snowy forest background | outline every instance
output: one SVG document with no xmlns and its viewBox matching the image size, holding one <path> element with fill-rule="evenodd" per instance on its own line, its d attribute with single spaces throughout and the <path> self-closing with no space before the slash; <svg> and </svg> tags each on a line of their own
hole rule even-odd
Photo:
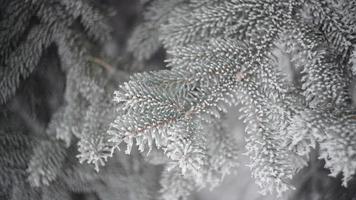
<svg viewBox="0 0 356 200">
<path fill-rule="evenodd" d="M 245 124 L 241 118 L 243 106 L 230 107 L 222 114 L 211 113 L 220 119 L 212 122 L 212 127 L 203 126 L 202 132 L 210 134 L 207 139 L 224 141 L 220 160 L 214 160 L 216 177 L 207 172 L 209 181 L 194 181 L 180 176 L 179 166 L 166 173 L 169 167 L 169 159 L 175 160 L 174 155 L 169 154 L 171 146 L 167 145 L 167 156 L 155 147 L 143 148 L 133 145 L 129 155 L 126 147 L 133 144 L 123 138 L 124 144 L 120 144 L 120 150 L 115 150 L 114 155 L 108 155 L 113 141 L 107 142 L 105 134 L 109 127 L 115 129 L 115 117 L 124 115 L 113 101 L 125 101 L 113 92 L 130 79 L 133 74 L 144 72 L 173 69 L 175 64 L 186 65 L 190 58 L 183 60 L 174 60 L 174 56 L 185 56 L 187 52 L 199 53 L 205 46 L 176 50 L 172 45 L 186 42 L 188 47 L 196 41 L 194 37 L 219 36 L 211 44 L 225 49 L 229 42 L 219 44 L 220 36 L 234 29 L 221 31 L 219 21 L 215 22 L 216 32 L 208 25 L 196 33 L 186 32 L 185 38 L 179 38 L 179 30 L 170 26 L 195 20 L 186 16 L 184 4 L 204 7 L 209 1 L 157 0 L 0 0 L 0 190 L 0 199 L 19 200 L 23 199 L 94 200 L 109 200 L 113 199 L 132 200 L 160 199 L 171 200 L 180 199 L 203 200 L 274 200 L 281 191 L 283 200 L 356 200 L 356 182 L 354 175 L 355 163 L 356 152 L 350 150 L 350 167 L 346 170 L 333 165 L 334 177 L 330 176 L 330 171 L 320 154 L 323 149 L 308 140 L 295 149 L 307 151 L 302 160 L 295 161 L 294 165 L 303 165 L 287 183 L 294 186 L 294 190 L 284 189 L 283 185 L 276 185 L 277 193 L 267 191 L 266 195 L 260 194 L 261 188 L 255 182 L 262 181 L 252 177 L 251 170 L 247 167 L 251 162 L 246 154 Z M 331 8 L 335 8 L 333 19 L 349 29 L 338 29 L 345 40 L 342 45 L 336 45 L 334 59 L 350 68 L 344 75 L 350 97 L 345 104 L 354 106 L 345 108 L 343 101 L 340 110 L 347 110 L 354 118 L 355 93 L 354 88 L 355 80 L 351 68 L 356 59 L 354 48 L 356 41 L 356 2 L 340 1 L 340 7 L 331 7 L 333 0 L 325 0 L 326 16 L 331 15 Z M 299 71 L 284 68 L 293 64 L 293 50 L 283 52 L 280 48 L 272 51 L 286 79 L 298 85 Z M 330 39 L 328 45 L 323 44 L 317 47 L 328 52 L 340 39 L 332 27 L 326 20 L 314 20 L 306 17 L 306 22 Z M 181 15 L 187 17 L 185 22 L 175 21 L 180 12 L 174 13 L 170 24 L 166 27 L 172 38 L 158 39 L 161 25 L 167 24 L 168 14 L 180 5 L 183 11 Z M 218 0 L 214 0 L 206 9 L 215 10 L 207 15 L 206 23 L 210 22 L 208 17 L 215 17 L 224 12 Z M 125 90 L 141 79 L 146 80 L 144 75 L 135 77 L 121 89 Z M 318 1 L 297 1 L 293 6 L 316 5 Z M 323 93 L 321 98 L 324 102 L 310 108 L 317 109 L 335 95 L 328 96 Z M 161 77 L 171 78 L 169 72 L 164 72 L 151 81 L 160 81 Z M 242 4 L 251 2 L 229 0 L 227 4 Z M 338 91 L 344 82 L 338 80 L 333 83 Z M 337 98 L 330 107 L 338 107 L 341 100 Z M 236 79 L 245 80 L 245 75 L 237 72 Z M 260 0 L 261 5 L 276 2 L 272 0 Z M 352 138 L 349 149 L 355 149 L 356 141 Z M 318 42 L 321 36 L 317 34 L 310 37 Z M 315 80 L 312 84 L 318 85 L 321 80 L 311 75 Z M 312 96 L 315 88 L 311 87 L 306 93 Z M 356 133 L 352 121 L 350 136 Z M 145 113 L 139 108 L 128 108 L 140 113 Z M 177 77 L 188 74 L 177 70 Z M 315 19 L 323 18 L 321 13 L 314 15 Z M 158 89 L 150 91 L 155 94 L 164 91 Z M 260 24 L 256 23 L 254 28 L 259 29 Z M 304 8 L 305 13 L 314 12 Z M 187 166 L 187 175 L 192 177 Z M 289 37 L 280 39 L 288 42 Z M 132 118 L 125 118 L 128 124 Z M 298 56 L 305 55 L 297 51 Z M 314 96 L 310 102 L 316 102 Z M 341 13 L 345 18 L 339 19 Z M 321 89 L 328 90 L 329 86 Z"/>
</svg>

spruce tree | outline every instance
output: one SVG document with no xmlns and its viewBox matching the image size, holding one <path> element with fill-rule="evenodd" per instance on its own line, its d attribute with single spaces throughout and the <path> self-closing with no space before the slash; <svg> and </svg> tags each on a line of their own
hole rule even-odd
<svg viewBox="0 0 356 200">
<path fill-rule="evenodd" d="M 356 144 L 356 112 L 353 94 L 356 71 L 356 2 L 344 0 L 145 0 L 138 1 L 79 0 L 1 0 L 0 5 L 0 97 L 1 108 L 0 147 L 1 161 L 0 198 L 13 200 L 22 199 L 126 199 L 137 200 L 158 199 L 167 200 L 190 199 L 191 194 L 203 188 L 213 188 L 221 184 L 225 177 L 237 171 L 243 157 L 247 155 L 252 177 L 263 195 L 273 195 L 281 199 L 351 199 L 355 196 Z M 245 131 L 241 143 L 226 124 L 233 108 L 238 109 L 239 120 L 243 120 Z M 310 188 L 316 173 L 325 184 L 315 191 Z M 122 33 L 117 31 L 115 20 L 121 22 Z M 113 49 L 113 43 L 122 45 Z M 135 26 L 131 25 L 135 15 Z"/>
</svg>

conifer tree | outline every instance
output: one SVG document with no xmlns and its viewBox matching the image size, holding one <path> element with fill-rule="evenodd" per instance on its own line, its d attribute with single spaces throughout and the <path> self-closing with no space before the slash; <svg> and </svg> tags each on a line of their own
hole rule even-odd
<svg viewBox="0 0 356 200">
<path fill-rule="evenodd" d="M 0 134 L 0 199 L 121 199 L 142 200 L 157 199 L 168 200 L 189 199 L 189 195 L 203 188 L 213 188 L 221 184 L 225 177 L 236 172 L 244 155 L 248 155 L 251 174 L 262 194 L 271 194 L 283 199 L 309 199 L 314 198 L 300 192 L 310 178 L 307 171 L 319 171 L 324 178 L 329 174 L 341 191 L 343 200 L 351 199 L 354 180 L 356 165 L 356 111 L 352 93 L 356 71 L 356 2 L 344 0 L 144 0 L 126 4 L 135 5 L 136 25 L 125 34 L 117 36 L 110 18 L 113 2 L 105 0 L 1 0 L 0 5 Z M 230 109 L 239 108 L 239 115 L 244 124 L 244 142 L 239 141 L 226 124 Z M 117 40 L 126 42 L 120 50 L 104 49 Z M 335 188 L 333 195 L 323 195 L 324 199 L 332 199 L 339 193 Z M 165 62 L 155 62 L 158 53 L 163 57 Z M 150 70 L 149 66 L 159 63 L 158 70 Z M 133 73 L 138 68 L 141 72 Z"/>
<path fill-rule="evenodd" d="M 229 106 L 240 105 L 243 118 L 246 124 L 246 149 L 251 161 L 252 174 L 263 193 L 276 193 L 279 197 L 284 192 L 292 188 L 291 179 L 305 164 L 311 149 L 317 149 L 321 158 L 333 176 L 343 173 L 343 183 L 345 187 L 355 172 L 355 126 L 354 111 L 349 90 L 352 78 L 351 57 L 355 41 L 355 20 L 350 17 L 354 15 L 355 4 L 347 1 L 277 1 L 271 0 L 261 1 L 217 0 L 215 1 L 192 1 L 174 5 L 165 19 L 153 15 L 144 23 L 150 23 L 153 28 L 156 23 L 161 24 L 157 37 L 168 53 L 167 65 L 170 69 L 134 75 L 116 91 L 114 99 L 123 113 L 117 116 L 107 133 L 110 150 L 97 158 L 106 160 L 122 142 L 127 144 L 126 154 L 130 152 L 134 142 L 138 145 L 140 150 L 151 149 L 153 145 L 163 150 L 178 171 L 187 177 L 196 177 L 189 181 L 203 188 L 209 181 L 200 179 L 213 167 L 209 159 L 215 156 L 207 150 L 216 142 L 207 142 L 209 135 L 201 131 L 215 122 L 226 112 Z M 289 70 L 292 71 L 293 79 L 287 80 L 278 65 L 278 60 L 273 52 L 277 48 L 289 55 L 292 63 Z M 134 37 L 146 52 L 152 52 L 152 45 L 146 45 L 136 31 Z M 142 31 L 139 26 L 137 30 L 141 36 L 149 36 L 150 30 Z M 154 0 L 147 11 L 158 10 Z M 97 165 L 97 161 L 92 158 L 87 161 Z M 159 8 L 165 8 L 165 4 L 161 3 Z M 181 179 L 174 178 L 170 181 L 177 181 Z M 182 182 L 171 185 L 185 184 Z M 139 58 L 146 57 L 138 54 Z"/>
</svg>

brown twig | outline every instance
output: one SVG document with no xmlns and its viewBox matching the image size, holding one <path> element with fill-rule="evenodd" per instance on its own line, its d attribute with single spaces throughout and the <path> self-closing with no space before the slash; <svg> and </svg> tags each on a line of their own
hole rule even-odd
<svg viewBox="0 0 356 200">
<path fill-rule="evenodd" d="M 102 67 L 107 71 L 110 76 L 114 76 L 117 79 L 121 81 L 127 81 L 129 76 L 129 74 L 121 70 L 118 70 L 113 66 L 102 59 L 97 57 L 93 57 L 91 56 L 87 59 L 90 61 Z"/>
<path fill-rule="evenodd" d="M 115 71 L 113 66 L 101 59 L 97 57 L 91 57 L 90 55 L 89 60 L 90 61 L 91 61 L 101 66 L 105 69 L 111 74 Z"/>
</svg>

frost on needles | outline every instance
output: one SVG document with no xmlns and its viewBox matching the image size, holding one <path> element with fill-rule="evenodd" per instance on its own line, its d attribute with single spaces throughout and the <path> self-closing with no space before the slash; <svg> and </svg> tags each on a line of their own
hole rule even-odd
<svg viewBox="0 0 356 200">
<path fill-rule="evenodd" d="M 154 148 L 161 149 L 169 159 L 167 166 L 170 170 L 163 178 L 164 187 L 161 192 L 165 198 L 189 195 L 189 188 L 183 187 L 188 183 L 197 188 L 209 185 L 216 181 L 206 174 L 220 174 L 220 178 L 236 165 L 240 147 L 224 136 L 224 132 L 212 133 L 206 131 L 219 124 L 223 115 L 232 106 L 240 106 L 246 129 L 246 152 L 250 159 L 249 166 L 256 181 L 263 193 L 275 193 L 279 195 L 292 188 L 291 180 L 298 171 L 306 165 L 311 149 L 316 149 L 333 176 L 342 173 L 344 186 L 356 171 L 356 124 L 355 111 L 349 90 L 353 75 L 351 57 L 356 40 L 355 1 L 311 0 L 224 0 L 200 1 L 194 0 L 173 4 L 157 0 L 149 4 L 144 24 L 138 28 L 129 44 L 133 51 L 142 45 L 140 51 L 136 51 L 137 57 L 141 59 L 147 58 L 162 44 L 168 54 L 167 66 L 171 69 L 135 74 L 115 92 L 114 100 L 119 114 L 111 124 L 102 143 L 102 147 L 89 157 L 82 154 L 80 158 L 98 166 L 103 164 L 123 142 L 127 144 L 126 153 L 130 153 L 132 146 L 136 143 L 140 151 L 150 151 Z M 290 66 L 278 66 L 278 58 L 274 53 L 276 48 L 291 56 Z M 288 80 L 284 72 L 287 67 L 292 74 L 292 80 Z M 142 38 L 152 36 L 152 29 L 157 39 Z M 167 183 L 169 177 L 174 183 Z M 183 176 L 173 175 L 181 172 Z M 152 14 L 153 10 L 161 12 Z M 175 189 L 166 186 L 173 185 Z M 217 147 L 217 151 L 210 150 Z M 218 134 L 218 139 L 213 139 Z"/>
<path fill-rule="evenodd" d="M 273 193 L 281 196 L 288 190 L 293 188 L 292 179 L 298 171 L 307 165 L 311 151 L 316 151 L 333 177 L 342 174 L 344 187 L 354 177 L 356 168 L 356 112 L 350 91 L 356 70 L 356 1 L 343 0 L 140 0 L 143 11 L 142 20 L 131 33 L 125 51 L 132 54 L 134 59 L 144 62 L 151 59 L 160 48 L 166 52 L 166 69 L 133 74 L 124 84 L 127 74 L 114 68 L 107 69 L 99 59 L 96 47 L 110 40 L 110 29 L 95 0 L 4 0 L 0 6 L 0 103 L 6 105 L 14 96 L 22 81 L 32 76 L 49 47 L 54 49 L 65 78 L 63 99 L 64 103 L 54 110 L 47 125 L 39 128 L 35 126 L 25 132 L 4 129 L 9 125 L 1 120 L 0 137 L 0 172 L 0 198 L 16 200 L 21 199 L 70 199 L 73 192 L 94 193 L 101 199 L 133 199 L 137 200 L 160 199 L 170 200 L 187 199 L 190 193 L 200 188 L 217 186 L 225 176 L 236 171 L 241 154 L 248 155 L 252 176 L 264 194 Z M 224 124 L 226 114 L 231 107 L 238 107 L 245 125 L 245 146 L 239 143 Z M 281 52 L 289 58 L 289 64 L 280 65 L 280 55 L 275 52 Z M 120 80 L 113 81 L 111 73 L 120 76 Z M 121 148 L 130 156 L 122 155 Z M 33 117 L 24 115 L 27 120 Z M 89 167 L 85 162 L 95 165 Z"/>
</svg>

